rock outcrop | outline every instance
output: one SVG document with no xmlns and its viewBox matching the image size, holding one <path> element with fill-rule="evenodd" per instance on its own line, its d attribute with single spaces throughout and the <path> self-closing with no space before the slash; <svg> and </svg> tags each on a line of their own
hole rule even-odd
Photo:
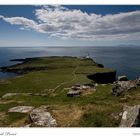
<svg viewBox="0 0 140 140">
<path fill-rule="evenodd" d="M 17 106 L 12 108 L 11 108 L 7 111 L 10 112 L 15 112 L 24 113 L 28 113 L 35 108 L 32 106 Z"/>
<path fill-rule="evenodd" d="M 120 127 L 140 127 L 140 105 L 135 105 L 137 106 L 125 106 L 123 110 L 124 110 L 123 114 L 122 115 L 122 119 L 120 125 Z"/>
<path fill-rule="evenodd" d="M 118 81 L 128 81 L 128 78 L 124 75 L 120 76 L 118 76 Z"/>
<path fill-rule="evenodd" d="M 98 83 L 104 83 L 102 84 L 113 83 L 116 79 L 116 71 L 111 71 L 109 72 L 105 72 L 99 73 L 91 74 L 87 76 L 89 79 L 93 80 Z"/>
<path fill-rule="evenodd" d="M 56 121 L 48 111 L 47 107 L 45 106 L 41 107 L 40 107 L 33 110 L 32 111 L 30 114 L 30 119 L 33 125 L 41 127 L 53 127 L 57 126 L 57 125 Z"/>
<path fill-rule="evenodd" d="M 82 95 L 86 95 L 88 93 L 89 94 L 92 90 L 92 92 L 96 90 L 95 88 L 97 84 L 93 83 L 89 83 L 87 84 L 80 84 L 82 85 L 77 84 L 72 86 L 69 90 L 67 94 L 67 96 L 71 97 L 78 96 L 82 94 Z"/>
<path fill-rule="evenodd" d="M 136 78 L 136 82 L 137 86 L 140 86 L 140 78 L 139 76 L 137 80 Z"/>
<path fill-rule="evenodd" d="M 116 81 L 113 83 L 112 92 L 113 95 L 118 96 L 122 95 L 122 93 L 123 93 L 131 89 L 132 89 L 136 88 L 136 84 L 135 81 L 130 81 L 132 80 L 128 81 Z"/>
</svg>

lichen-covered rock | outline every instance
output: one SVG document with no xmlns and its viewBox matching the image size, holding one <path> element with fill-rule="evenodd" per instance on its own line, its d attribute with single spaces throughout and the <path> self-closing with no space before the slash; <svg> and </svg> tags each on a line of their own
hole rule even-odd
<svg viewBox="0 0 140 140">
<path fill-rule="evenodd" d="M 140 105 L 135 105 L 137 106 L 125 106 L 123 110 L 124 110 L 124 111 L 122 115 L 122 121 L 121 119 L 120 127 L 139 127 L 140 125 Z"/>
<path fill-rule="evenodd" d="M 57 125 L 56 121 L 48 111 L 46 106 L 42 106 L 44 107 L 40 107 L 33 110 L 32 111 L 30 114 L 30 118 L 33 125 L 43 127 L 53 127 L 57 126 Z"/>
<path fill-rule="evenodd" d="M 128 81 L 128 78 L 124 75 L 120 76 L 118 76 L 118 81 Z"/>
<path fill-rule="evenodd" d="M 11 108 L 7 111 L 9 112 L 13 112 L 26 113 L 31 112 L 29 111 L 33 110 L 34 107 L 32 106 L 17 106 L 12 108 Z"/>
<path fill-rule="evenodd" d="M 136 88 L 136 84 L 135 81 L 117 81 L 113 83 L 112 92 L 112 94 L 116 96 L 120 96 L 122 93 L 134 88 Z"/>
</svg>

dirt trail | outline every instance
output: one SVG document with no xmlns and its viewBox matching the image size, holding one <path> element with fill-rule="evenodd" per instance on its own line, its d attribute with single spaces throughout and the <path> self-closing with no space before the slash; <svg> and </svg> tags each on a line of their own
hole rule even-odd
<svg viewBox="0 0 140 140">
<path fill-rule="evenodd" d="M 74 81 L 76 78 L 76 72 L 79 67 L 78 63 L 77 65 L 73 71 L 72 74 L 73 74 L 73 78 L 69 81 L 64 82 L 60 84 L 53 89 L 53 93 L 54 92 L 60 87 L 63 85 L 67 84 Z"/>
</svg>

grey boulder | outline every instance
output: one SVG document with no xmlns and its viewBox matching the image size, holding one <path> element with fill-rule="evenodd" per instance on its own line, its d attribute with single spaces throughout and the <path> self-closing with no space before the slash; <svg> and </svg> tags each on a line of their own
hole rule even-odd
<svg viewBox="0 0 140 140">
<path fill-rule="evenodd" d="M 56 121 L 48 111 L 46 106 L 42 106 L 44 107 L 40 107 L 33 110 L 32 111 L 30 114 L 30 119 L 33 125 L 43 127 L 53 127 L 57 126 L 57 125 Z"/>
<path fill-rule="evenodd" d="M 123 110 L 124 110 L 123 114 L 122 115 L 121 124 L 120 122 L 120 127 L 139 127 L 140 125 L 140 105 L 135 105 L 137 106 L 125 106 Z"/>
<path fill-rule="evenodd" d="M 122 94 L 122 93 L 134 88 L 136 88 L 137 85 L 136 85 L 135 81 L 130 81 L 132 80 L 128 81 L 117 81 L 113 83 L 112 92 L 113 95 L 118 96 Z"/>
<path fill-rule="evenodd" d="M 136 82 L 137 86 L 140 86 L 140 76 L 137 80 L 136 78 Z"/>
</svg>

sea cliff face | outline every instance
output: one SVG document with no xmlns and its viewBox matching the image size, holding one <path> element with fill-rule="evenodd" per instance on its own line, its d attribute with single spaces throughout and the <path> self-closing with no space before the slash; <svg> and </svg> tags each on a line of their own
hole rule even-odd
<svg viewBox="0 0 140 140">
<path fill-rule="evenodd" d="M 116 71 L 112 71 L 108 72 L 104 72 L 100 73 L 91 74 L 87 76 L 89 79 L 93 80 L 98 83 L 105 83 L 103 84 L 109 83 L 113 83 L 116 79 Z"/>
</svg>

